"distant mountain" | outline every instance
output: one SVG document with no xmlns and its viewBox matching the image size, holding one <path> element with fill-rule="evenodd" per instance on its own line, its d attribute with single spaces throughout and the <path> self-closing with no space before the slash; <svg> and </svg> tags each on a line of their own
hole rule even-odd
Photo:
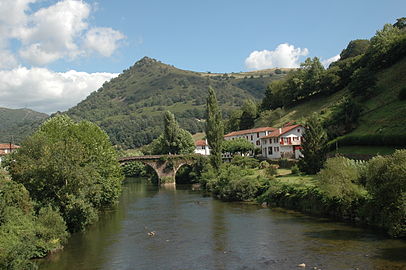
<svg viewBox="0 0 406 270">
<path fill-rule="evenodd" d="M 263 97 L 267 85 L 273 80 L 281 79 L 287 72 L 287 70 L 275 69 L 251 72 L 222 74 L 202 73 L 182 70 L 150 58 L 144 57 L 117 77 L 106 83 L 97 91 L 91 94 L 76 106 L 68 110 L 67 114 L 76 119 L 85 119 L 97 123 L 108 133 L 113 143 L 128 148 L 134 148 L 149 143 L 162 132 L 162 114 L 166 109 L 174 113 L 181 126 L 193 133 L 202 131 L 204 124 L 205 105 L 208 86 L 213 87 L 217 93 L 217 97 L 222 106 L 223 113 L 227 114 L 230 110 L 240 105 L 248 98 L 258 100 Z"/>
<path fill-rule="evenodd" d="M 38 112 L 28 109 L 12 109 L 4 108 L 0 107 L 0 143 L 6 143 L 10 142 L 19 143 L 26 137 L 30 135 L 49 115 L 42 113 Z"/>
</svg>

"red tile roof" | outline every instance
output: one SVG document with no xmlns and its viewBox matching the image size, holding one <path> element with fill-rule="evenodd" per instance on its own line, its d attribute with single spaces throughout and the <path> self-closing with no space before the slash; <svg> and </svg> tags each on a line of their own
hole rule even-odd
<svg viewBox="0 0 406 270">
<path fill-rule="evenodd" d="M 303 127 L 300 125 L 291 125 L 293 126 L 288 126 L 277 129 L 271 133 L 267 136 L 260 138 L 262 139 L 278 137 L 298 127 Z"/>
<path fill-rule="evenodd" d="M 262 132 L 269 131 L 273 132 L 272 131 L 276 130 L 276 128 L 270 127 L 261 127 L 257 128 L 251 129 L 236 131 L 232 132 L 225 135 L 223 136 L 226 137 L 241 135 L 252 133 Z"/>
<path fill-rule="evenodd" d="M 204 146 L 208 145 L 206 142 L 206 140 L 198 140 L 196 141 L 195 142 L 195 146 Z"/>
<path fill-rule="evenodd" d="M 10 144 L 8 143 L 0 143 L 0 150 L 10 149 Z M 13 144 L 11 144 L 11 149 L 15 149 L 20 148 L 20 146 Z"/>
</svg>

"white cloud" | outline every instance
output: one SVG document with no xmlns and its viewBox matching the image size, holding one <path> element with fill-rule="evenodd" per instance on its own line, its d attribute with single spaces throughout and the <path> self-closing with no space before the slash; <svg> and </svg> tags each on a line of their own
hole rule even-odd
<svg viewBox="0 0 406 270">
<path fill-rule="evenodd" d="M 245 63 L 246 67 L 251 70 L 255 70 L 271 68 L 277 67 L 286 68 L 290 68 L 299 67 L 299 57 L 308 55 L 308 49 L 295 48 L 294 46 L 287 43 L 284 43 L 277 46 L 275 50 L 271 51 L 267 50 L 258 51 L 254 51 L 246 58 Z"/>
<path fill-rule="evenodd" d="M 0 70 L 3 69 L 7 69 L 14 68 L 18 66 L 18 64 L 17 60 L 12 53 L 6 50 L 0 50 Z"/>
<path fill-rule="evenodd" d="M 97 27 L 91 29 L 86 33 L 85 46 L 90 49 L 92 49 L 96 51 L 105 57 L 109 57 L 115 51 L 118 46 L 119 41 L 125 38 L 123 34 L 111 28 L 103 28 Z"/>
<path fill-rule="evenodd" d="M 28 69 L 25 67 L 19 67 L 14 69 L 5 71 L 0 71 L 0 106 L 15 108 L 27 107 L 41 112 L 52 113 L 56 111 L 63 111 L 75 105 L 91 93 L 101 87 L 104 82 L 118 75 L 111 73 L 89 73 L 72 70 L 62 73 L 54 72 L 44 68 L 34 68 Z"/>
<path fill-rule="evenodd" d="M 119 46 L 118 41 L 126 37 L 122 33 L 111 28 L 102 28 L 89 26 L 88 19 L 92 11 L 91 5 L 82 0 L 63 0 L 34 11 L 30 11 L 30 4 L 41 0 L 0 0 L 0 49 L 7 49 L 9 40 L 14 39 L 20 41 L 20 47 L 14 47 L 14 50 L 18 50 L 18 55 L 28 63 L 32 65 L 45 65 L 53 62 L 59 59 L 64 59 L 71 60 L 86 54 L 89 55 L 93 52 L 97 52 L 106 57 L 110 57 Z"/>
<path fill-rule="evenodd" d="M 321 62 L 326 69 L 331 63 L 336 61 L 340 59 L 340 55 L 335 55 L 337 56 L 334 56 L 328 59 L 324 60 L 321 61 Z"/>
</svg>

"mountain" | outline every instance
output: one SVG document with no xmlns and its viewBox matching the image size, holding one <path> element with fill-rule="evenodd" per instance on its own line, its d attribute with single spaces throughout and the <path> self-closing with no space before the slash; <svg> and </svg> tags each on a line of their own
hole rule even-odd
<svg viewBox="0 0 406 270">
<path fill-rule="evenodd" d="M 221 74 L 204 73 L 182 70 L 150 58 L 144 57 L 128 69 L 123 71 L 119 76 L 106 83 L 98 90 L 90 95 L 76 106 L 68 110 L 67 114 L 78 120 L 85 119 L 96 123 L 108 133 L 113 143 L 128 148 L 134 148 L 149 143 L 162 132 L 162 115 L 164 111 L 169 110 L 174 113 L 181 126 L 192 133 L 201 132 L 204 126 L 205 105 L 208 87 L 213 87 L 216 92 L 224 114 L 227 115 L 230 111 L 243 103 L 245 99 L 259 100 L 263 97 L 266 87 L 271 81 L 280 79 L 290 70 L 284 69 L 272 69 L 252 72 Z"/>
<path fill-rule="evenodd" d="M 22 109 L 12 109 L 4 108 L 0 107 L 0 143 L 4 143 L 13 142 L 18 144 L 26 137 L 30 135 L 49 115 L 42 113 L 31 110 L 26 108 Z"/>
</svg>

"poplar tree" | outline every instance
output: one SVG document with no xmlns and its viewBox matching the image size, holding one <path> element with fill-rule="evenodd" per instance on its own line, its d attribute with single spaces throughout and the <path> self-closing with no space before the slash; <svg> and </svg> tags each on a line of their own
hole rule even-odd
<svg viewBox="0 0 406 270">
<path fill-rule="evenodd" d="M 206 126 L 205 130 L 208 143 L 211 149 L 211 157 L 210 155 L 212 165 L 215 169 L 219 169 L 222 162 L 221 156 L 222 150 L 222 145 L 224 137 L 224 127 L 223 125 L 221 111 L 213 88 L 209 87 L 208 92 L 207 104 L 206 119 Z"/>
</svg>

